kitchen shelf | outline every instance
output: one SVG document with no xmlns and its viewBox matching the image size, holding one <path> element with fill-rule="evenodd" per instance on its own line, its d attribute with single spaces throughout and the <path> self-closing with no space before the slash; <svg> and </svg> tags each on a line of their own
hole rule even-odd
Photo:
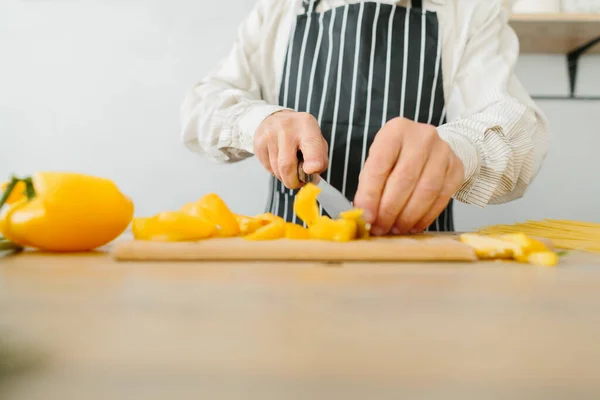
<svg viewBox="0 0 600 400">
<path fill-rule="evenodd" d="M 598 97 L 578 98 L 575 94 L 578 66 L 581 55 L 595 53 L 600 55 L 600 14 L 575 14 L 567 13 L 545 14 L 530 14 L 515 14 L 510 17 L 510 23 L 519 38 L 521 54 L 562 54 L 566 56 L 570 87 L 570 94 L 565 97 L 549 97 L 537 96 L 537 98 L 558 99 L 598 100 Z"/>
<path fill-rule="evenodd" d="M 585 45 L 595 39 L 600 37 L 600 14 L 569 14 L 565 13 L 549 14 L 535 14 L 515 14 L 510 17 L 510 23 L 519 37 L 521 53 L 567 54 Z M 588 54 L 593 53 L 600 54 L 600 43 L 587 50 Z"/>
</svg>

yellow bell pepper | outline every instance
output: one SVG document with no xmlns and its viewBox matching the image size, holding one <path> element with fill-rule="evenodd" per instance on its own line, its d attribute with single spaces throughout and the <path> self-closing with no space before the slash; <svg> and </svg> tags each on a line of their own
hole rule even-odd
<svg viewBox="0 0 600 400">
<path fill-rule="evenodd" d="M 356 239 L 358 229 L 356 221 L 351 219 L 343 219 L 333 220 L 325 216 L 320 216 L 313 225 L 309 227 L 309 230 L 311 237 L 316 239 L 340 242 L 348 242 Z"/>
<path fill-rule="evenodd" d="M 481 259 L 511 259 L 523 263 L 528 263 L 533 265 L 548 266 L 554 266 L 558 264 L 559 256 L 541 242 L 522 233 L 515 234 L 493 235 L 465 234 L 460 236 L 461 242 L 471 246 L 475 251 L 476 255 Z"/>
<path fill-rule="evenodd" d="M 31 179 L 21 180 L 14 178 L 4 191 L 0 204 L 1 208 L 11 196 L 16 186 L 18 195 L 23 186 L 18 183 L 24 181 L 26 196 L 4 208 L 0 216 L 0 233 L 11 242 L 19 246 L 36 248 L 47 251 L 66 252 L 88 251 L 107 244 L 119 236 L 127 227 L 131 221 L 134 209 L 132 201 L 120 192 L 119 188 L 110 180 L 98 177 L 75 173 L 41 172 L 33 175 Z"/>
<path fill-rule="evenodd" d="M 274 221 L 282 218 L 270 213 L 264 213 L 256 216 L 255 219 L 259 221 L 262 226 L 264 226 Z"/>
<path fill-rule="evenodd" d="M 162 212 L 155 216 L 147 218 L 133 218 L 132 229 L 135 239 L 140 240 L 165 241 L 175 242 L 182 241 L 196 241 L 215 236 L 217 233 L 217 227 L 215 223 L 206 220 L 199 217 L 186 214 L 180 211 Z"/>
<path fill-rule="evenodd" d="M 536 252 L 528 254 L 527 262 L 533 265 L 544 266 L 552 267 L 557 265 L 559 261 L 559 257 L 556 253 L 549 251 L 543 252 Z"/>
<path fill-rule="evenodd" d="M 363 218 L 364 210 L 356 208 L 345 212 L 340 213 L 340 218 L 347 220 L 355 221 L 357 225 L 357 237 L 361 239 L 365 239 L 370 237 L 370 228 Z"/>
<path fill-rule="evenodd" d="M 500 240 L 512 243 L 516 245 L 513 256 L 514 259 L 519 262 L 528 263 L 528 259 L 530 254 L 538 252 L 547 252 L 550 250 L 544 244 L 539 241 L 529 237 L 522 233 L 517 233 L 513 234 L 493 235 L 489 236 Z"/>
<path fill-rule="evenodd" d="M 297 216 L 303 221 L 304 221 L 309 228 L 316 223 L 320 216 L 319 208 L 317 202 L 317 198 L 320 192 L 320 188 L 312 183 L 308 183 L 300 189 L 296 196 L 294 204 L 294 210 Z"/>
<path fill-rule="evenodd" d="M 265 226 L 264 226 L 257 230 L 253 233 L 244 237 L 244 239 L 249 240 L 257 241 L 264 240 L 273 240 L 280 239 L 285 237 L 286 231 L 286 222 L 281 218 L 278 217 L 275 219 Z"/>
<path fill-rule="evenodd" d="M 293 223 L 286 223 L 285 236 L 286 239 L 297 240 L 304 240 L 311 239 L 311 236 L 309 230 L 297 224 Z"/>
<path fill-rule="evenodd" d="M 234 214 L 238 224 L 241 236 L 245 236 L 254 232 L 266 224 L 261 220 L 252 217 Z"/>
<path fill-rule="evenodd" d="M 15 183 L 15 184 L 6 200 L 4 204 L 11 205 L 27 197 L 26 190 L 26 181 L 20 180 Z M 8 188 L 12 181 L 6 181 L 1 185 L 0 189 L 0 193 L 4 193 Z"/>
<path fill-rule="evenodd" d="M 190 203 L 183 206 L 180 211 L 189 215 L 198 217 L 215 223 L 219 227 L 218 235 L 222 237 L 232 237 L 240 234 L 240 227 L 236 218 L 222 199 L 216 194 L 212 193 L 202 197 L 197 203 Z"/>
</svg>

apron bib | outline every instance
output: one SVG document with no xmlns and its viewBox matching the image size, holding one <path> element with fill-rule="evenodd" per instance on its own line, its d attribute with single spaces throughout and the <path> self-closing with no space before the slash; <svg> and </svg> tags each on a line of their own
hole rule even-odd
<svg viewBox="0 0 600 400">
<path fill-rule="evenodd" d="M 279 95 L 280 105 L 302 112 L 308 112 L 315 116 L 329 145 L 329 168 L 321 175 L 352 201 L 357 189 L 359 175 L 376 134 L 387 121 L 399 116 L 423 123 L 439 126 L 445 122 L 445 110 L 441 61 L 441 43 L 436 12 L 423 10 L 421 0 L 413 0 L 410 8 L 372 2 L 349 4 L 321 13 L 315 12 L 320 0 L 304 0 L 305 12 L 298 16 L 289 43 Z M 301 223 L 292 209 L 297 190 L 287 189 L 280 181 L 273 177 L 266 211 L 282 217 L 288 222 Z M 452 202 L 429 228 L 428 231 L 453 231 Z"/>
</svg>

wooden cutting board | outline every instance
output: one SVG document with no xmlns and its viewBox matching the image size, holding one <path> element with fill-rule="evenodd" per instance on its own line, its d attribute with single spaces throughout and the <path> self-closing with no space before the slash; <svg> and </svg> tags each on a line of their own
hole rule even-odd
<svg viewBox="0 0 600 400">
<path fill-rule="evenodd" d="M 170 243 L 128 240 L 116 243 L 111 251 L 115 260 L 130 261 L 211 261 L 219 260 L 240 261 L 323 261 L 327 262 L 358 261 L 476 261 L 477 258 L 472 248 L 459 242 L 454 235 L 442 234 L 435 234 L 406 237 L 374 238 L 346 243 L 340 243 L 311 240 L 296 240 L 250 241 L 240 238 L 211 239 L 198 242 L 190 242 Z"/>
</svg>

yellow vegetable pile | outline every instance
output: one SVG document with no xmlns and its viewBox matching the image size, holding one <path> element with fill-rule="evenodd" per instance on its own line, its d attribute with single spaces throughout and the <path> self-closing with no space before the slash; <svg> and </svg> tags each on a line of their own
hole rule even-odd
<svg viewBox="0 0 600 400">
<path fill-rule="evenodd" d="M 460 235 L 460 241 L 474 248 L 479 259 L 489 259 L 512 260 L 523 263 L 544 266 L 554 266 L 558 264 L 558 255 L 543 243 L 535 239 L 529 237 L 522 233 L 513 233 L 515 234 L 492 235 L 464 234 Z"/>
<path fill-rule="evenodd" d="M 252 217 L 234 214 L 217 194 L 208 194 L 196 202 L 185 204 L 180 210 L 164 212 L 149 218 L 134 218 L 132 228 L 135 239 L 143 240 L 170 241 L 194 241 L 218 237 L 233 237 L 240 236 L 248 240 L 272 240 L 285 238 L 298 240 L 313 239 L 341 242 L 346 242 L 369 237 L 369 229 L 362 218 L 363 210 L 353 209 L 342 214 L 338 220 L 320 215 L 316 199 L 321 190 L 313 184 L 307 184 L 299 191 L 294 204 L 296 215 L 306 224 L 307 228 L 293 223 L 287 223 L 280 217 L 267 213 Z"/>
<path fill-rule="evenodd" d="M 134 209 L 133 203 L 112 181 L 103 178 L 73 173 L 40 172 L 26 179 L 14 178 L 2 186 L 0 201 L 0 250 L 17 250 L 28 247 L 57 252 L 87 251 L 104 245 L 117 238 L 131 222 Z M 196 202 L 185 204 L 179 210 L 163 212 L 149 218 L 133 218 L 132 229 L 135 239 L 166 242 L 196 241 L 211 238 L 241 237 L 253 241 L 284 239 L 304 240 L 311 239 L 338 242 L 346 242 L 369 238 L 369 227 L 363 219 L 363 209 L 353 209 L 343 213 L 336 220 L 320 215 L 317 198 L 321 190 L 310 182 L 298 192 L 294 205 L 295 214 L 305 223 L 306 227 L 286 222 L 280 217 L 267 213 L 251 217 L 234 214 L 217 194 L 208 194 Z M 493 234 L 462 234 L 459 240 L 473 248 L 480 259 L 500 259 L 553 267 L 558 263 L 558 255 L 541 242 L 529 237 L 524 232 L 506 232 L 488 232 Z M 583 234 L 576 235 L 572 224 L 553 236 L 565 241 L 572 237 L 580 238 Z M 588 225 L 585 238 L 594 237 L 590 232 L 598 232 L 597 227 Z M 532 233 L 539 233 L 541 228 L 537 225 L 529 228 Z"/>
</svg>

